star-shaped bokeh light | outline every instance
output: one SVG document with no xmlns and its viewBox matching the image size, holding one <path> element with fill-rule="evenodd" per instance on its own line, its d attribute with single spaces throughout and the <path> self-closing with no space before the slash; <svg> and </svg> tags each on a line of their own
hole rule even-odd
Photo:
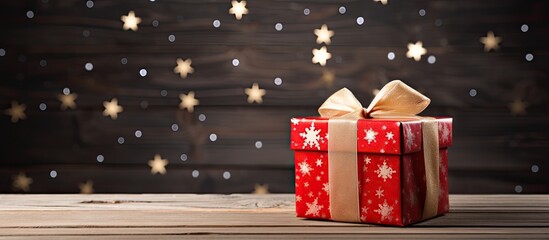
<svg viewBox="0 0 549 240">
<path fill-rule="evenodd" d="M 114 98 L 110 101 L 104 101 L 103 103 L 105 110 L 104 108 L 103 115 L 106 116 L 110 116 L 112 120 L 113 119 L 117 119 L 118 113 L 122 112 L 123 111 L 123 107 L 119 105 L 118 104 L 118 100 L 115 98 Z"/>
<path fill-rule="evenodd" d="M 180 109 L 187 109 L 188 112 L 193 112 L 194 110 L 194 106 L 198 105 L 200 101 L 195 98 L 195 93 L 192 91 L 191 91 L 187 94 L 180 94 L 179 97 L 181 101 L 180 106 L 179 104 Z"/>
<path fill-rule="evenodd" d="M 412 58 L 416 61 L 420 61 L 422 55 L 424 55 L 428 52 L 427 51 L 424 47 L 423 49 L 422 43 L 423 42 L 419 41 L 414 44 L 410 43 L 407 45 L 408 49 L 406 55 L 408 58 Z"/>
<path fill-rule="evenodd" d="M 151 174 L 155 174 L 159 173 L 163 175 L 164 174 L 167 172 L 166 169 L 166 165 L 168 164 L 168 160 L 166 159 L 162 159 L 161 155 L 159 154 L 155 154 L 154 159 L 148 161 L 148 165 L 150 166 L 151 170 Z"/>
<path fill-rule="evenodd" d="M 129 15 L 125 15 L 121 16 L 121 20 L 124 22 L 123 27 L 124 30 L 128 30 L 137 31 L 138 29 L 138 24 L 141 23 L 141 18 L 137 17 L 136 16 L 134 11 L 131 11 L 127 14 Z"/>
<path fill-rule="evenodd" d="M 30 189 L 30 184 L 32 184 L 33 180 L 32 178 L 26 176 L 26 174 L 21 172 L 17 175 L 14 175 L 13 178 L 13 183 L 12 185 L 15 190 L 19 190 L 21 191 L 28 192 Z"/>
<path fill-rule="evenodd" d="M 69 94 L 62 94 L 58 95 L 59 102 L 60 100 L 61 102 L 61 106 L 60 106 L 62 110 L 71 109 L 72 109 L 76 108 L 76 104 L 75 101 L 77 98 L 78 97 L 77 94 L 73 93 Z"/>
<path fill-rule="evenodd" d="M 324 83 L 330 86 L 332 85 L 335 79 L 335 73 L 331 70 L 324 70 L 321 78 Z"/>
<path fill-rule="evenodd" d="M 388 0 L 374 0 L 375 2 L 379 2 L 383 4 L 383 5 L 387 5 L 388 4 Z"/>
<path fill-rule="evenodd" d="M 262 89 L 260 89 L 258 84 L 254 82 L 251 88 L 247 88 L 246 87 L 245 92 L 248 96 L 248 100 L 247 98 L 248 103 L 252 103 L 254 102 L 258 103 L 262 103 L 262 95 L 263 97 L 266 93 L 266 90 Z"/>
<path fill-rule="evenodd" d="M 324 45 L 322 48 L 318 49 L 313 49 L 312 51 L 313 55 L 312 62 L 313 64 L 317 63 L 321 65 L 321 66 L 325 66 L 327 61 L 327 60 L 331 58 L 331 53 L 328 52 L 326 47 Z"/>
<path fill-rule="evenodd" d="M 331 37 L 334 36 L 334 31 L 329 30 L 326 24 L 323 24 L 320 29 L 316 29 L 314 30 L 314 34 L 317 36 L 316 43 L 319 44 L 323 43 L 328 44 L 332 43 L 331 42 Z"/>
<path fill-rule="evenodd" d="M 254 194 L 261 195 L 268 194 L 269 192 L 269 188 L 267 184 L 255 184 L 254 189 L 255 190 L 251 193 Z"/>
<path fill-rule="evenodd" d="M 494 50 L 494 51 L 499 49 L 499 44 L 502 40 L 502 38 L 500 37 L 496 37 L 494 33 L 495 32 L 489 31 L 486 37 L 482 37 L 480 38 L 480 42 L 484 44 L 484 51 L 487 52 Z"/>
<path fill-rule="evenodd" d="M 180 76 L 180 77 L 184 79 L 187 78 L 188 74 L 195 72 L 191 65 L 193 60 L 189 59 L 184 60 L 180 58 L 179 57 L 176 61 L 177 65 L 174 69 L 174 73 L 178 73 Z"/>
<path fill-rule="evenodd" d="M 519 99 L 515 99 L 514 101 L 509 104 L 509 108 L 512 114 L 515 115 L 522 115 L 526 114 L 526 109 L 528 105 L 528 103 L 523 101 Z"/>
<path fill-rule="evenodd" d="M 11 118 L 11 122 L 15 123 L 18 122 L 18 121 L 26 118 L 25 109 L 26 111 L 26 105 L 24 104 L 20 104 L 16 101 L 12 101 L 11 106 L 12 107 L 6 110 L 5 109 L 5 114 L 9 115 Z"/>
<path fill-rule="evenodd" d="M 79 184 L 80 193 L 83 194 L 92 194 L 94 191 L 93 186 L 93 182 L 90 180 L 89 180 L 84 183 Z"/>
<path fill-rule="evenodd" d="M 232 6 L 229 10 L 229 11 L 230 14 L 234 14 L 236 19 L 239 20 L 241 20 L 243 16 L 243 15 L 248 13 L 248 9 L 246 7 L 247 2 L 245 1 L 233 1 L 235 0 L 231 1 Z"/>
</svg>

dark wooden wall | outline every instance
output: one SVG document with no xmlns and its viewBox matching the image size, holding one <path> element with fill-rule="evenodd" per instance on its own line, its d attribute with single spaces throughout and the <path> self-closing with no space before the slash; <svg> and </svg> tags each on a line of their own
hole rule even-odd
<svg viewBox="0 0 549 240">
<path fill-rule="evenodd" d="M 293 192 L 293 158 L 289 146 L 289 119 L 293 116 L 316 115 L 316 108 L 333 92 L 344 86 L 350 88 L 365 105 L 373 98 L 372 92 L 394 78 L 403 80 L 432 99 L 432 104 L 423 115 L 449 115 L 454 117 L 454 145 L 450 151 L 450 193 L 549 193 L 549 34 L 548 3 L 544 1 L 505 0 L 501 1 L 389 0 L 388 6 L 372 1 L 249 1 L 247 7 L 250 12 L 239 22 L 229 13 L 230 1 L 156 0 L 97 1 L 88 9 L 86 1 L 51 0 L 47 1 L 5 1 L 0 4 L 0 47 L 6 51 L 0 58 L 0 146 L 0 192 L 19 192 L 12 187 L 13 176 L 23 172 L 33 179 L 29 193 L 79 192 L 79 184 L 91 179 L 95 192 L 251 192 L 256 184 L 268 184 L 270 192 Z M 321 47 L 315 41 L 313 30 L 325 24 L 336 33 L 327 49 L 334 55 L 324 67 L 311 63 L 311 49 Z M 14 100 L 26 104 L 26 119 L 13 124 L 4 112 Z M 255 82 L 267 91 L 262 104 L 248 104 L 243 91 Z M 177 58 L 191 58 L 195 72 L 184 80 L 172 72 Z M 421 40 L 429 53 L 418 62 L 406 58 L 406 44 Z M 62 111 L 57 97 L 65 87 L 78 94 L 76 109 Z M 179 94 L 194 91 L 200 103 L 192 114 L 179 109 Z M 503 39 L 498 51 L 485 53 L 479 40 L 490 30 Z M 115 121 L 103 115 L 103 101 L 117 97 L 124 110 Z M 169 160 L 166 175 L 152 175 L 147 163 L 156 153 Z M 132 9 L 142 20 L 137 31 L 123 31 L 120 18 Z M 517 115 L 510 111 L 509 104 L 518 99 L 527 103 L 525 114 Z M 327 70 L 336 76 L 332 84 L 321 77 Z M 284 81 L 279 87 L 272 82 L 277 76 Z M 395 52 L 396 58 L 390 62 L 387 57 L 388 52 Z M 427 56 L 436 56 L 435 64 L 427 63 Z M 141 67 L 149 72 L 144 78 L 138 74 Z M 208 139 L 211 132 L 219 137 L 214 143 Z M 359 26 L 355 19 L 363 16 L 366 22 Z M 93 63 L 93 71 L 86 71 L 83 65 Z M 212 22 L 220 19 L 221 27 L 213 28 Z M 240 65 L 236 67 L 231 64 L 233 58 L 239 59 Z M 347 9 L 345 15 L 337 12 L 341 5 Z M 284 29 L 279 32 L 273 27 L 280 22 Z M 134 136 L 136 129 L 143 132 L 141 139 Z M 193 169 L 201 172 L 197 178 L 191 177 Z M 524 60 L 527 53 L 533 54 L 533 61 Z M 44 112 L 38 108 L 42 102 L 48 106 Z M 232 175 L 229 179 L 222 178 L 225 170 Z M 30 19 L 25 15 L 31 9 L 35 16 Z M 96 160 L 98 154 L 105 156 L 103 163 Z M 528 32 L 520 31 L 523 24 L 528 24 Z M 262 149 L 255 148 L 256 141 L 262 141 Z M 207 116 L 205 121 L 198 121 L 199 114 Z M 470 96 L 471 88 L 477 91 L 476 97 Z M 418 14 L 420 8 L 426 11 L 425 17 Z M 172 33 L 176 38 L 174 42 L 167 41 Z M 124 144 L 117 143 L 118 137 L 124 137 Z M 178 124 L 178 131 L 172 131 L 172 124 Z M 188 160 L 180 160 L 181 154 L 187 154 Z M 51 170 L 58 172 L 55 178 L 50 177 Z M 302 14 L 306 7 L 311 11 L 309 15 Z M 121 64 L 121 58 L 127 58 L 127 64 Z"/>
</svg>

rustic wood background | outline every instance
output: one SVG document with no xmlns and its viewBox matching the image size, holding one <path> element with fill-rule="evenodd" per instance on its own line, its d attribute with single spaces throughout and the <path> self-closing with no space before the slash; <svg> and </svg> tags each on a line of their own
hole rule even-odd
<svg viewBox="0 0 549 240">
<path fill-rule="evenodd" d="M 37 0 L 33 1 L 3 1 L 0 8 L 0 47 L 6 51 L 0 58 L 1 79 L 0 88 L 0 192 L 17 192 L 12 187 L 12 176 L 22 172 L 33 178 L 30 193 L 79 193 L 79 184 L 92 179 L 98 193 L 181 192 L 252 192 L 256 183 L 268 184 L 270 192 L 293 192 L 293 158 L 289 146 L 289 119 L 293 116 L 316 115 L 316 109 L 328 95 L 344 86 L 350 88 L 365 105 L 373 98 L 372 91 L 395 79 L 401 79 L 430 97 L 433 102 L 423 115 L 449 115 L 454 117 L 454 145 L 450 150 L 450 193 L 549 193 L 549 67 L 548 3 L 543 1 L 504 0 L 500 1 L 390 0 L 388 5 L 368 0 L 354 1 L 249 1 L 247 7 L 251 12 L 238 21 L 229 13 L 230 1 L 177 0 L 139 1 L 96 1 L 90 9 L 83 0 Z M 336 33 L 327 49 L 334 55 L 325 68 L 311 63 L 311 49 L 319 48 L 313 30 L 325 24 Z M 192 114 L 178 109 L 179 94 L 194 90 L 201 103 Z M 65 87 L 78 94 L 76 110 L 61 111 L 57 97 Z M 27 105 L 27 119 L 14 123 L 3 112 L 15 100 Z M 248 104 L 244 92 L 254 81 L 267 91 L 263 104 Z M 406 44 L 421 40 L 429 52 L 418 62 L 405 58 Z M 102 115 L 103 101 L 117 97 L 124 110 L 116 121 Z M 172 72 L 177 58 L 191 58 L 195 72 L 184 80 Z M 147 163 L 156 153 L 169 160 L 166 175 L 152 175 Z M 502 39 L 499 51 L 486 53 L 479 41 L 490 30 Z M 123 31 L 120 18 L 132 9 L 142 20 L 137 31 Z M 508 105 L 516 99 L 528 102 L 525 115 L 513 115 Z M 331 84 L 322 78 L 324 71 L 334 72 L 335 78 Z M 426 59 L 432 54 L 437 58 L 435 64 L 429 64 Z M 144 136 L 136 139 L 133 132 L 139 128 Z M 355 19 L 362 15 L 366 22 L 359 26 Z M 283 79 L 282 86 L 272 83 L 277 76 Z M 93 63 L 93 71 L 85 71 L 84 64 Z M 219 137 L 214 143 L 208 139 L 211 132 Z M 231 64 L 233 57 L 241 61 L 237 68 Z M 396 59 L 388 60 L 387 52 L 395 52 Z M 149 72 L 144 78 L 139 75 L 141 67 Z M 212 22 L 220 19 L 221 27 L 213 28 Z M 197 179 L 191 176 L 193 169 L 201 172 Z M 522 23 L 530 26 L 527 32 L 520 31 Z M 29 20 L 25 14 L 31 9 L 35 16 Z M 533 61 L 524 60 L 527 53 L 533 53 Z M 337 12 L 341 5 L 347 9 L 345 15 Z M 279 32 L 273 27 L 280 22 L 284 29 Z M 95 159 L 100 153 L 106 159 L 100 163 Z M 41 102 L 48 106 L 44 112 L 38 108 Z M 173 43 L 167 40 L 171 33 L 177 38 Z M 472 88 L 478 92 L 474 98 L 468 94 Z M 205 121 L 198 121 L 199 113 L 207 116 Z M 176 132 L 170 128 L 175 122 L 180 127 Z M 259 150 L 253 145 L 260 140 L 263 146 Z M 57 178 L 49 177 L 52 170 L 57 171 Z M 126 138 L 123 144 L 116 143 L 119 137 Z M 231 174 L 229 179 L 222 178 L 225 171 Z M 427 11 L 425 17 L 418 14 L 420 9 Z M 181 154 L 187 154 L 188 160 L 180 160 Z M 302 13 L 306 7 L 310 10 L 309 16 Z M 121 58 L 127 58 L 127 64 L 121 64 Z"/>
</svg>

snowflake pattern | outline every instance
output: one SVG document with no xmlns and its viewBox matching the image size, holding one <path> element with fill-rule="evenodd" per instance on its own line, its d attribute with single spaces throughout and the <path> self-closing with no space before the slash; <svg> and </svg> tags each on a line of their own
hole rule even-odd
<svg viewBox="0 0 549 240">
<path fill-rule="evenodd" d="M 363 223 L 364 221 L 365 223 L 366 219 L 368 212 L 369 208 L 365 206 L 361 208 L 361 214 L 360 219 Z"/>
<path fill-rule="evenodd" d="M 364 162 L 366 165 L 371 163 L 371 158 L 370 158 L 367 156 L 364 157 Z"/>
<path fill-rule="evenodd" d="M 376 190 L 376 195 L 379 199 L 380 198 L 384 196 L 383 192 L 385 191 L 380 188 L 382 187 L 378 188 L 378 190 Z"/>
<path fill-rule="evenodd" d="M 304 139 L 303 145 L 302 147 L 303 149 L 308 146 L 311 147 L 315 147 L 319 150 L 320 150 L 320 146 L 319 141 L 324 139 L 320 136 L 321 129 L 315 129 L 314 122 L 313 120 L 310 127 L 305 129 L 305 132 L 301 132 L 299 135 Z"/>
<path fill-rule="evenodd" d="M 302 175 L 309 175 L 311 170 L 312 170 L 312 169 L 306 161 L 302 161 L 304 162 L 299 163 L 299 171 L 300 171 Z"/>
<path fill-rule="evenodd" d="M 381 215 L 381 221 L 383 221 L 390 218 L 391 214 L 393 210 L 393 207 L 387 204 L 387 203 L 386 199 L 383 204 L 378 204 L 378 209 L 377 209 L 373 211 Z"/>
<path fill-rule="evenodd" d="M 376 142 L 376 135 L 378 135 L 378 132 L 373 131 L 371 127 L 370 129 L 366 130 L 365 129 L 366 136 L 363 138 L 368 141 L 368 145 L 369 144 L 372 142 Z"/>
<path fill-rule="evenodd" d="M 314 201 L 310 203 L 306 203 L 307 207 L 307 211 L 306 211 L 305 215 L 315 216 L 319 216 L 319 214 L 320 210 L 324 207 L 322 205 L 318 205 L 318 198 L 314 198 L 316 199 Z"/>
<path fill-rule="evenodd" d="M 384 160 L 383 165 L 378 165 L 378 169 L 374 171 L 379 175 L 377 176 L 383 178 L 384 182 L 386 182 L 387 178 L 393 179 L 392 178 L 392 174 L 397 172 L 387 165 L 386 160 L 385 162 Z"/>
<path fill-rule="evenodd" d="M 386 135 L 387 140 L 393 140 L 394 134 L 391 132 L 387 132 Z"/>
<path fill-rule="evenodd" d="M 324 183 L 323 186 L 323 190 L 327 193 L 325 194 L 329 195 L 329 184 L 328 183 Z"/>
<path fill-rule="evenodd" d="M 321 159 L 320 158 L 316 160 L 316 166 L 321 167 L 323 163 Z"/>
<path fill-rule="evenodd" d="M 292 117 L 291 122 L 293 125 L 298 125 L 299 124 L 299 120 L 297 118 L 293 118 Z"/>
</svg>

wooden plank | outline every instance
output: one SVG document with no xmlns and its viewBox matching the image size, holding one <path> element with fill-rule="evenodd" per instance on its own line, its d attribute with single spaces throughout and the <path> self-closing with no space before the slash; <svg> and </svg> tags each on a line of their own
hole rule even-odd
<svg viewBox="0 0 549 240">
<path fill-rule="evenodd" d="M 298 219 L 294 215 L 294 206 L 293 195 L 283 194 L 259 195 L 184 195 L 180 194 L 110 195 L 98 195 L 0 195 L 0 212 L 5 218 L 0 218 L 0 237 L 7 239 L 18 237 L 33 237 L 37 239 L 48 237 L 62 237 L 68 239 L 87 236 L 122 237 L 181 236 L 241 237 L 248 238 L 262 236 L 277 238 L 292 236 L 309 237 L 327 237 L 344 236 L 348 237 L 399 238 L 403 236 L 425 238 L 508 238 L 516 237 L 525 238 L 538 238 L 549 234 L 549 197 L 545 195 L 450 195 L 451 209 L 449 214 L 408 227 L 398 228 L 372 225 Z"/>
</svg>

